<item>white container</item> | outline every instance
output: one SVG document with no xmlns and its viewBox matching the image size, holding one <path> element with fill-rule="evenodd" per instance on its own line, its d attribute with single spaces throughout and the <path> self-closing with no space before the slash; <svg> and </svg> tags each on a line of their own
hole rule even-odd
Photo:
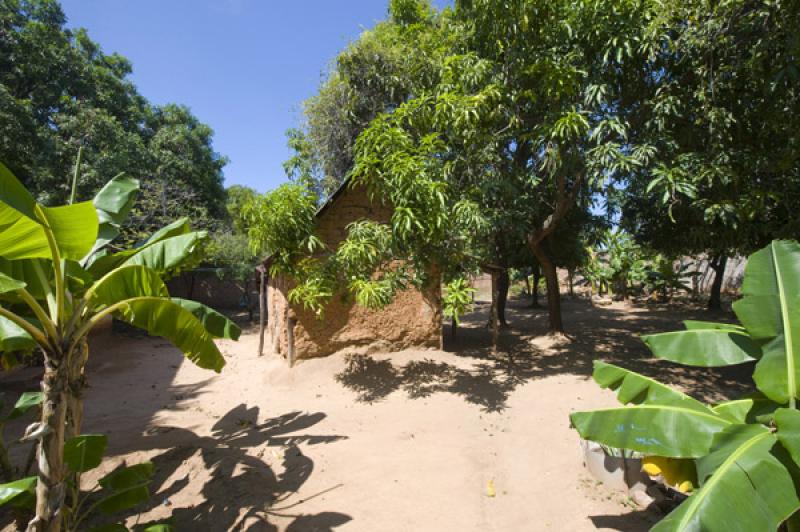
<svg viewBox="0 0 800 532">
<path fill-rule="evenodd" d="M 630 458 L 611 456 L 596 442 L 581 440 L 581 445 L 584 455 L 584 464 L 591 475 L 611 489 L 628 492 L 645 491 L 650 480 L 642 471 L 642 458 Z"/>
</svg>

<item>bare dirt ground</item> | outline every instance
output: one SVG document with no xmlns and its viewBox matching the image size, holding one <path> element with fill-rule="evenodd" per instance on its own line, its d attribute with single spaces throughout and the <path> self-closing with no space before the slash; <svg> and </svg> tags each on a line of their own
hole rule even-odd
<svg viewBox="0 0 800 532">
<path fill-rule="evenodd" d="M 511 301 L 508 315 L 512 328 L 502 333 L 500 354 L 492 356 L 486 323 L 487 305 L 483 302 L 467 319 L 453 341 L 446 326 L 444 351 L 408 351 L 391 354 L 346 353 L 303 362 L 291 369 L 276 355 L 257 356 L 257 331 L 246 331 L 239 343 L 223 342 L 221 346 L 229 365 L 218 375 L 197 369 L 163 340 L 106 333 L 93 340 L 84 432 L 108 434 L 110 459 L 101 467 L 107 472 L 124 461 L 130 464 L 152 459 L 157 469 L 152 502 L 128 518 L 128 525 L 173 515 L 180 531 L 431 531 L 646 530 L 659 516 L 632 507 L 625 497 L 599 486 L 584 472 L 577 435 L 568 425 L 570 411 L 615 405 L 613 394 L 599 389 L 590 379 L 593 359 L 608 360 L 679 386 L 699 397 L 713 402 L 750 388 L 747 367 L 739 372 L 690 370 L 651 360 L 636 334 L 672 330 L 685 318 L 727 320 L 732 317 L 683 306 L 636 308 L 620 303 L 598 308 L 583 300 L 566 300 L 564 312 L 570 338 L 546 337 L 546 311 L 526 308 L 525 301 Z M 15 392 L 36 388 L 36 371 L 24 370 L 0 379 L 1 388 Z M 16 435 L 22 426 L 14 425 L 7 431 Z M 487 495 L 490 481 L 496 496 Z M 26 451 L 14 449 L 17 460 Z"/>
</svg>

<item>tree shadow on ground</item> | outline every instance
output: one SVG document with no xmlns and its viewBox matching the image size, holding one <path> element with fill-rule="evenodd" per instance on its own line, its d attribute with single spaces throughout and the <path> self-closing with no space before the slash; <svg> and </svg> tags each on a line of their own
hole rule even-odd
<svg viewBox="0 0 800 532">
<path fill-rule="evenodd" d="M 357 393 L 359 402 L 376 402 L 398 390 L 406 392 L 410 398 L 423 398 L 435 393 L 453 393 L 489 412 L 506 409 L 508 397 L 517 387 L 531 380 L 566 374 L 591 377 L 594 360 L 605 360 L 681 388 L 700 399 L 711 402 L 723 400 L 752 390 L 751 366 L 745 365 L 729 368 L 691 368 L 654 359 L 639 335 L 680 329 L 682 319 L 698 319 L 716 321 L 733 321 L 733 315 L 680 305 L 665 305 L 646 307 L 599 307 L 579 298 L 565 298 L 563 308 L 568 337 L 547 337 L 547 310 L 530 308 L 525 301 L 515 300 L 508 307 L 507 314 L 512 327 L 501 332 L 497 353 L 492 349 L 490 332 L 487 328 L 488 303 L 477 303 L 475 312 L 465 316 L 455 338 L 451 337 L 449 324 L 444 328 L 445 349 L 458 357 L 457 364 L 430 359 L 414 360 L 401 364 L 367 355 L 348 355 L 346 368 L 337 375 L 337 380 Z"/>
<path fill-rule="evenodd" d="M 292 412 L 258 423 L 258 408 L 241 404 L 214 423 L 211 436 L 202 436 L 184 428 L 159 426 L 150 430 L 132 446 L 127 446 L 124 452 L 164 450 L 150 459 L 155 465 L 156 474 L 151 486 L 153 496 L 147 505 L 138 507 L 130 515 L 142 514 L 162 505 L 170 506 L 177 530 L 191 530 L 278 531 L 275 518 L 288 523 L 288 531 L 329 531 L 351 520 L 350 516 L 338 512 L 302 513 L 303 502 L 340 487 L 333 486 L 294 502 L 290 500 L 306 482 L 314 470 L 314 461 L 300 450 L 299 444 L 314 445 L 334 442 L 347 438 L 340 435 L 317 435 L 297 432 L 308 430 L 326 417 L 324 413 Z M 184 490 L 197 503 L 184 506 Z M 203 483 L 198 493 L 195 488 L 199 482 Z"/>
</svg>

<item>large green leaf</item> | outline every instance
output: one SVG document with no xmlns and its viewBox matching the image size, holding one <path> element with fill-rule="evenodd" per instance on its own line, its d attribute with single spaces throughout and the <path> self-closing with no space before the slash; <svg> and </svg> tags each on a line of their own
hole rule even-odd
<svg viewBox="0 0 800 532">
<path fill-rule="evenodd" d="M 161 273 L 167 272 L 180 266 L 188 259 L 194 257 L 207 235 L 205 231 L 176 234 L 176 236 L 169 236 L 152 242 L 148 241 L 143 246 L 104 256 L 93 262 L 89 268 L 90 273 L 97 277 L 104 275 L 119 266 L 137 264 L 147 266 Z M 180 226 L 174 230 L 181 230 L 185 226 Z"/>
<path fill-rule="evenodd" d="M 238 340 L 242 330 L 231 320 L 219 312 L 201 303 L 191 300 L 179 298 L 171 298 L 171 300 L 189 311 L 202 322 L 207 331 L 214 337 Z"/>
<path fill-rule="evenodd" d="M 734 365 L 756 360 L 761 354 L 759 348 L 746 333 L 731 329 L 700 329 L 695 328 L 688 330 L 648 335 L 641 337 L 656 357 L 685 365 L 708 367 L 716 367 Z"/>
<path fill-rule="evenodd" d="M 189 233 L 191 230 L 189 219 L 185 217 L 183 217 L 161 228 L 152 234 L 145 242 L 144 246 L 158 242 L 165 239 Z"/>
<path fill-rule="evenodd" d="M 191 258 L 200 250 L 200 245 L 207 239 L 207 233 L 203 231 L 196 231 L 160 240 L 148 246 L 132 256 L 124 262 L 125 265 L 138 264 L 146 266 L 160 273 L 166 273 L 178 268 Z"/>
<path fill-rule="evenodd" d="M 43 300 L 51 289 L 50 285 L 53 275 L 52 262 L 41 259 L 9 260 L 0 257 L 0 273 L 25 283 L 26 290 L 36 299 Z"/>
<path fill-rule="evenodd" d="M 699 411 L 696 407 L 642 404 L 621 408 L 572 413 L 570 419 L 582 438 L 600 443 L 611 447 L 635 450 L 645 454 L 678 458 L 695 458 L 706 455 L 711 447 L 714 435 L 731 425 L 730 421 L 714 413 Z"/>
<path fill-rule="evenodd" d="M 26 284 L 23 282 L 8 276 L 0 272 L 0 294 L 9 292 L 13 292 L 20 289 L 25 288 Z"/>
<path fill-rule="evenodd" d="M 709 414 L 713 414 L 710 408 L 693 398 L 672 388 L 652 379 L 626 369 L 600 361 L 595 361 L 594 366 L 593 379 L 603 388 L 608 388 L 616 391 L 618 400 L 623 404 L 671 405 L 700 411 Z"/>
<path fill-rule="evenodd" d="M 28 351 L 37 346 L 32 337 L 23 329 L 7 318 L 0 316 L 0 352 L 5 352 Z"/>
<path fill-rule="evenodd" d="M 5 484 L 0 484 L 0 506 L 8 504 L 12 506 L 26 506 L 35 499 L 35 491 L 37 480 L 36 475 Z"/>
<path fill-rule="evenodd" d="M 0 202 L 23 215 L 30 218 L 35 218 L 34 211 L 35 201 L 33 197 L 22 184 L 5 165 L 0 162 Z M 0 207 L 0 232 L 5 224 L 2 214 L 2 210 Z"/>
<path fill-rule="evenodd" d="M 756 402 L 752 399 L 741 399 L 739 400 L 726 401 L 711 408 L 717 414 L 729 420 L 733 423 L 746 423 L 748 416 L 753 410 Z"/>
<path fill-rule="evenodd" d="M 146 501 L 150 498 L 150 493 L 147 485 L 143 484 L 118 491 L 104 498 L 97 503 L 96 509 L 100 512 L 108 515 L 132 508 Z"/>
<path fill-rule="evenodd" d="M 115 470 L 99 480 L 99 484 L 105 489 L 113 492 L 98 503 L 97 509 L 102 512 L 108 514 L 114 513 L 131 508 L 147 500 L 150 496 L 147 486 L 151 480 L 154 473 L 154 466 L 150 461 L 140 464 Z"/>
<path fill-rule="evenodd" d="M 97 212 L 100 226 L 97 239 L 89 255 L 95 252 L 113 240 L 119 235 L 121 226 L 125 221 L 135 201 L 139 188 L 139 180 L 118 176 L 108 182 L 95 196 L 93 204 Z"/>
<path fill-rule="evenodd" d="M 761 346 L 763 354 L 756 367 L 753 377 L 759 389 L 769 398 L 779 403 L 785 403 L 800 396 L 800 244 L 788 241 L 773 241 L 769 246 L 751 255 L 746 266 L 742 290 L 743 298 L 734 303 L 734 310 L 752 339 Z"/>
<path fill-rule="evenodd" d="M 96 282 L 87 292 L 87 298 L 90 305 L 94 307 L 99 306 L 109 306 L 123 300 L 139 297 L 169 297 L 167 289 L 160 277 L 157 273 L 143 266 L 131 265 L 115 269 Z"/>
<path fill-rule="evenodd" d="M 32 409 L 41 405 L 43 398 L 42 392 L 24 392 L 18 399 L 10 413 L 2 421 L 7 422 L 18 418 L 22 416 Z"/>
<path fill-rule="evenodd" d="M 70 439 L 65 442 L 64 449 L 64 460 L 68 467 L 74 472 L 82 473 L 98 467 L 102 461 L 103 455 L 107 446 L 107 436 L 100 434 L 89 434 L 78 436 Z"/>
<path fill-rule="evenodd" d="M 102 477 L 98 482 L 103 488 L 111 490 L 117 491 L 140 485 L 140 484 L 149 482 L 153 477 L 155 470 L 153 462 L 144 462 L 132 466 L 119 468 Z"/>
<path fill-rule="evenodd" d="M 706 330 L 710 329 L 715 330 L 724 330 L 744 332 L 745 331 L 744 327 L 735 324 L 689 320 L 684 320 L 684 325 L 687 330 Z"/>
<path fill-rule="evenodd" d="M 92 249 L 98 234 L 98 219 L 97 214 L 91 202 L 84 202 L 71 205 L 50 208 L 34 205 L 35 219 L 28 217 L 0 202 L 0 217 L 11 223 L 0 225 L 0 257 L 12 260 L 39 258 L 51 259 L 52 255 L 49 246 L 45 226 L 49 227 L 62 258 L 80 260 Z"/>
<path fill-rule="evenodd" d="M 697 461 L 698 477 L 706 479 L 701 488 L 653 528 L 653 532 L 681 531 L 714 532 L 774 530 L 800 506 L 792 476 L 783 464 L 770 452 L 776 441 L 776 436 L 762 425 L 733 425 L 716 436 L 711 454 Z"/>
<path fill-rule="evenodd" d="M 784 409 L 776 410 L 774 418 L 775 424 L 778 427 L 777 436 L 780 442 L 790 455 L 797 465 L 800 467 L 800 411 L 793 409 Z"/>
<path fill-rule="evenodd" d="M 202 324 L 192 313 L 169 299 L 150 297 L 129 300 L 117 314 L 119 318 L 156 336 L 161 336 L 172 342 L 177 347 L 194 363 L 200 367 L 207 369 L 212 369 L 219 372 L 225 364 L 224 359 L 215 344 L 211 335 Z"/>
</svg>

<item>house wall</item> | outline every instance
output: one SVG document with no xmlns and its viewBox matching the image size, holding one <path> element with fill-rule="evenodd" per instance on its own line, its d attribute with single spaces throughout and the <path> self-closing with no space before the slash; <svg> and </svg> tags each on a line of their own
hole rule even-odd
<svg viewBox="0 0 800 532">
<path fill-rule="evenodd" d="M 288 349 L 287 322 L 290 317 L 297 321 L 294 329 L 295 359 L 324 356 L 349 347 L 359 347 L 368 350 L 396 351 L 414 347 L 440 348 L 442 323 L 440 282 L 435 278 L 429 288 L 421 290 L 412 287 L 399 292 L 391 304 L 379 310 L 371 310 L 358 306 L 342 293 L 335 295 L 326 308 L 322 319 L 298 306 L 288 304 L 287 295 L 292 286 L 291 281 L 282 277 L 270 278 L 267 298 L 269 314 L 268 332 L 272 335 L 273 351 L 286 356 Z M 384 222 L 391 220 L 391 207 L 371 202 L 364 187 L 343 190 L 318 218 L 317 235 L 332 249 L 346 237 L 347 225 L 357 220 L 368 219 Z"/>
<path fill-rule="evenodd" d="M 184 272 L 166 282 L 171 296 L 195 300 L 217 309 L 233 309 L 240 310 L 244 308 L 242 299 L 244 295 L 242 288 L 233 282 L 219 279 L 215 272 L 201 271 Z M 258 306 L 258 287 L 257 282 L 254 278 L 247 281 L 247 289 L 251 305 Z"/>
</svg>

